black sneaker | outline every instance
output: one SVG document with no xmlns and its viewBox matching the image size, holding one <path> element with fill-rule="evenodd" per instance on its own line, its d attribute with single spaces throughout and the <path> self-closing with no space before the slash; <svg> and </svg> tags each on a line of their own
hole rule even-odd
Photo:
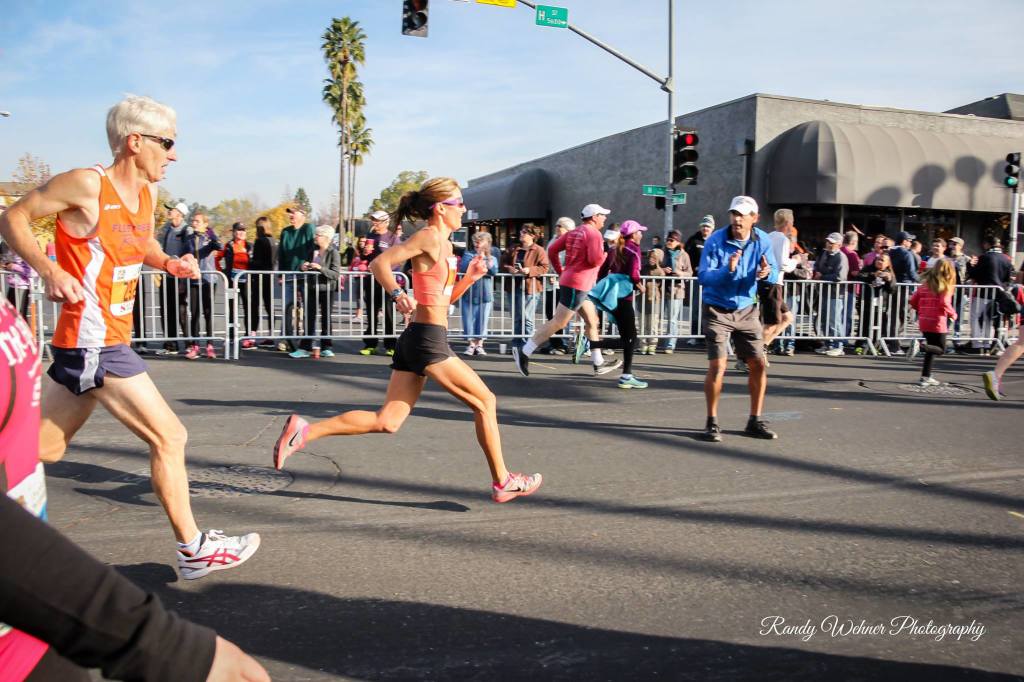
<svg viewBox="0 0 1024 682">
<path fill-rule="evenodd" d="M 718 423 L 714 421 L 709 420 L 701 437 L 704 440 L 710 442 L 721 442 L 722 438 L 722 432 Z"/>
<path fill-rule="evenodd" d="M 529 358 L 523 351 L 523 343 L 518 341 L 513 343 L 511 351 L 512 358 L 517 369 L 523 376 L 529 376 Z"/>
<path fill-rule="evenodd" d="M 777 434 L 766 427 L 766 422 L 759 418 L 750 418 L 744 431 L 746 435 L 756 438 L 765 439 L 777 439 Z"/>
</svg>

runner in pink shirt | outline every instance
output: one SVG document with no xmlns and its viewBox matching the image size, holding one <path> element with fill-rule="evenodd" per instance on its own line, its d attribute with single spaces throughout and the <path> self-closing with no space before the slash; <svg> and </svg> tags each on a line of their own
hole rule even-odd
<svg viewBox="0 0 1024 682">
<path fill-rule="evenodd" d="M 559 275 L 558 304 L 553 316 L 525 343 L 513 342 L 512 355 L 518 371 L 525 376 L 529 375 L 529 356 L 554 334 L 565 327 L 578 312 L 584 320 L 586 338 L 595 341 L 600 340 L 597 311 L 587 296 L 597 279 L 598 272 L 605 259 L 603 228 L 610 211 L 597 204 L 587 204 L 581 211 L 582 222 L 579 226 L 554 240 L 548 247 L 548 255 L 552 266 Z M 595 374 L 600 375 L 613 371 L 621 365 L 621 360 L 605 363 L 600 350 L 595 348 L 590 352 Z M 578 336 L 574 358 L 578 362 L 583 346 L 583 336 Z M 564 265 L 558 255 L 565 251 Z"/>
</svg>

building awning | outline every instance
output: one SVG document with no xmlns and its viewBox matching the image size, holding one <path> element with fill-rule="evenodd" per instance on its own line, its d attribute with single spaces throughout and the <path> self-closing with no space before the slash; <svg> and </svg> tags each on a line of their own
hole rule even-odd
<svg viewBox="0 0 1024 682">
<path fill-rule="evenodd" d="M 1006 155 L 1010 150 L 1006 138 L 965 135 L 862 124 L 812 121 L 797 126 L 782 134 L 772 146 L 766 181 L 768 203 L 775 204 L 831 204 L 910 207 L 950 210 L 1005 212 L 1009 210 L 1009 193 L 1002 185 Z"/>
<path fill-rule="evenodd" d="M 476 219 L 484 220 L 495 219 L 506 219 L 543 220 L 547 218 L 551 192 L 550 179 L 546 171 L 539 169 L 531 169 L 520 173 L 482 182 L 472 184 L 463 190 L 463 196 L 467 207 L 476 213 Z"/>
</svg>

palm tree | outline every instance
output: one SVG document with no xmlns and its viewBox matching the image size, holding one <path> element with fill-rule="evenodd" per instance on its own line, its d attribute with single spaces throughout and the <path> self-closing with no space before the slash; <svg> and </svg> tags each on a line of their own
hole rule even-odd
<svg viewBox="0 0 1024 682">
<path fill-rule="evenodd" d="M 345 17 L 333 19 L 330 26 L 323 34 L 321 47 L 330 74 L 323 91 L 323 100 L 332 109 L 334 121 L 339 125 L 340 168 L 339 189 L 339 216 L 343 216 L 346 203 L 346 156 L 348 152 L 347 129 L 349 84 L 356 79 L 356 65 L 365 64 L 365 34 L 359 26 L 358 22 Z"/>
<path fill-rule="evenodd" d="M 357 125 L 353 125 L 350 138 L 351 190 L 350 194 L 351 208 L 350 214 L 354 215 L 355 209 L 356 168 L 362 164 L 365 158 L 370 152 L 374 144 L 372 136 L 372 129 L 364 128 L 365 120 L 359 120 Z"/>
<path fill-rule="evenodd" d="M 354 79 L 348 86 L 346 131 L 348 170 L 350 181 L 348 212 L 348 230 L 351 231 L 354 218 L 355 207 L 353 174 L 354 170 L 354 165 L 353 135 L 355 130 L 366 128 L 366 122 L 364 114 L 365 100 L 362 82 Z"/>
</svg>

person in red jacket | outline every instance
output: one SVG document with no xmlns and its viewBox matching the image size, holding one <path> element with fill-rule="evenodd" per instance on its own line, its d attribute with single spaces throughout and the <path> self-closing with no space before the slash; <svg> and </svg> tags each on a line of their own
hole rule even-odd
<svg viewBox="0 0 1024 682">
<path fill-rule="evenodd" d="M 935 386 L 941 383 L 930 376 L 934 357 L 944 353 L 948 318 L 957 319 L 957 314 L 952 305 L 952 297 L 956 282 L 956 275 L 952 263 L 947 259 L 941 259 L 923 273 L 923 282 L 910 299 L 910 306 L 917 312 L 919 319 L 919 327 L 925 338 L 924 350 L 925 354 L 919 385 L 923 387 Z M 916 356 L 916 341 L 907 356 L 908 360 Z"/>
</svg>

